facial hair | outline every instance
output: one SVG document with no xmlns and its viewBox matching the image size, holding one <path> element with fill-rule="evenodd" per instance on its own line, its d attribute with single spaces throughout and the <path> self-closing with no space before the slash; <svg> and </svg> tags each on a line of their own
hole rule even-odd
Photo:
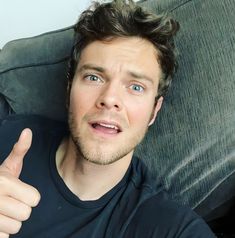
<svg viewBox="0 0 235 238">
<path fill-rule="evenodd" d="M 69 114 L 68 120 L 71 138 L 75 146 L 76 154 L 79 159 L 81 158 L 96 164 L 103 165 L 108 165 L 113 163 L 121 159 L 133 151 L 136 146 L 142 141 L 147 131 L 148 127 L 148 125 L 143 129 L 134 135 L 130 138 L 127 139 L 127 141 L 123 141 L 119 146 L 117 150 L 109 151 L 105 151 L 104 148 L 104 141 L 98 141 L 97 139 L 97 143 L 93 143 L 93 144 L 92 148 L 88 148 L 86 139 L 79 129 L 77 125 L 76 120 L 74 113 L 70 111 Z M 84 121 L 88 121 L 89 115 L 87 119 L 87 116 Z M 96 116 L 92 115 L 91 117 L 93 118 Z M 111 144 L 110 147 L 112 146 Z"/>
</svg>

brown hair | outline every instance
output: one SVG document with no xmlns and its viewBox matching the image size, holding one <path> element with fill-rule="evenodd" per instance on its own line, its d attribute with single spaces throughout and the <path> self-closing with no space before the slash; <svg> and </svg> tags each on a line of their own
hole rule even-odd
<svg viewBox="0 0 235 238">
<path fill-rule="evenodd" d="M 179 28 L 178 22 L 164 15 L 156 15 L 145 10 L 136 4 L 131 0 L 128 1 L 124 0 L 114 0 L 111 2 L 102 4 L 97 2 L 94 3 L 91 8 L 83 12 L 74 28 L 75 32 L 75 42 L 70 62 L 69 77 L 69 91 L 75 73 L 81 51 L 90 43 L 97 40 L 109 40 L 116 37 L 122 37 L 135 36 L 143 38 L 151 42 L 156 48 L 158 55 L 157 59 L 162 69 L 162 77 L 159 84 L 157 99 L 166 93 L 176 70 L 177 64 L 175 54 L 175 48 L 173 38 Z"/>
</svg>

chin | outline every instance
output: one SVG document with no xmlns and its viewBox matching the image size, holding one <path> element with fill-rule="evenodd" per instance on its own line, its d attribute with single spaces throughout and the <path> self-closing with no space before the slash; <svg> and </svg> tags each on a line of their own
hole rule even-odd
<svg viewBox="0 0 235 238">
<path fill-rule="evenodd" d="M 85 143 L 76 143 L 76 147 L 77 151 L 82 158 L 92 163 L 99 165 L 109 165 L 114 163 L 122 159 L 128 155 L 128 154 L 132 154 L 132 150 L 126 150 L 126 151 L 118 149 L 111 151 L 109 150 L 111 145 L 107 146 L 109 148 L 105 148 L 106 146 L 102 146 L 103 148 L 101 149 L 94 149 L 94 147 L 84 146 L 83 147 L 84 144 L 88 145 Z"/>
</svg>

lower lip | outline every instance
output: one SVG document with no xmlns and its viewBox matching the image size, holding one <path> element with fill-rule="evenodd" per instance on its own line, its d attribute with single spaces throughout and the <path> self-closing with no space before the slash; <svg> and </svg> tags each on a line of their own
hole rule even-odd
<svg viewBox="0 0 235 238">
<path fill-rule="evenodd" d="M 94 128 L 91 124 L 90 127 L 92 129 L 92 133 L 93 132 L 98 135 L 105 138 L 112 138 L 117 136 L 121 133 L 119 132 L 113 133 L 110 131 L 103 129 L 105 130 L 100 129 L 100 128 L 98 129 Z"/>
</svg>

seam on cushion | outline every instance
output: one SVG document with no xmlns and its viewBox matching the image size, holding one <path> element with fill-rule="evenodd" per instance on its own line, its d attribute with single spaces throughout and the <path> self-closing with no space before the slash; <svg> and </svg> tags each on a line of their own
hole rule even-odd
<svg viewBox="0 0 235 238">
<path fill-rule="evenodd" d="M 14 113 L 13 109 L 9 103 L 7 99 L 10 99 L 8 97 L 1 92 L 0 93 L 0 99 L 4 100 L 5 105 L 6 103 L 7 110 L 6 111 L 9 116 L 11 114 Z"/>
<path fill-rule="evenodd" d="M 180 4 L 169 11 L 170 12 L 172 12 L 177 9 L 184 5 L 189 3 L 190 2 L 194 0 L 186 0 L 186 1 Z"/>
<path fill-rule="evenodd" d="M 31 64 L 27 64 L 22 66 L 11 68 L 5 70 L 0 72 L 0 74 L 6 73 L 10 71 L 19 69 L 24 68 L 36 67 L 40 66 L 51 65 L 55 65 L 55 64 L 67 61 L 70 57 L 69 56 L 64 58 L 63 58 L 60 60 L 52 62 L 40 63 Z"/>
<path fill-rule="evenodd" d="M 232 171 L 225 177 L 216 183 L 212 189 L 197 202 L 192 208 L 194 209 L 196 208 L 210 196 L 219 186 L 223 184 L 223 182 L 235 173 L 235 170 Z M 221 203 L 215 207 L 212 208 L 214 209 L 220 206 L 223 203 Z M 226 198 L 225 203 L 227 200 Z"/>
<path fill-rule="evenodd" d="M 210 196 L 219 186 L 223 184 L 224 181 L 225 183 L 225 180 L 232 176 L 235 172 L 235 170 L 232 171 L 225 177 L 216 183 L 212 189 L 202 198 L 193 206 L 193 209 L 195 209 Z M 214 209 L 222 205 L 222 204 L 232 198 L 230 197 L 228 198 L 226 198 L 225 201 L 221 201 L 223 202 L 219 201 L 221 202 L 212 208 L 213 209 Z M 232 197 L 234 196 L 233 194 Z"/>
</svg>

